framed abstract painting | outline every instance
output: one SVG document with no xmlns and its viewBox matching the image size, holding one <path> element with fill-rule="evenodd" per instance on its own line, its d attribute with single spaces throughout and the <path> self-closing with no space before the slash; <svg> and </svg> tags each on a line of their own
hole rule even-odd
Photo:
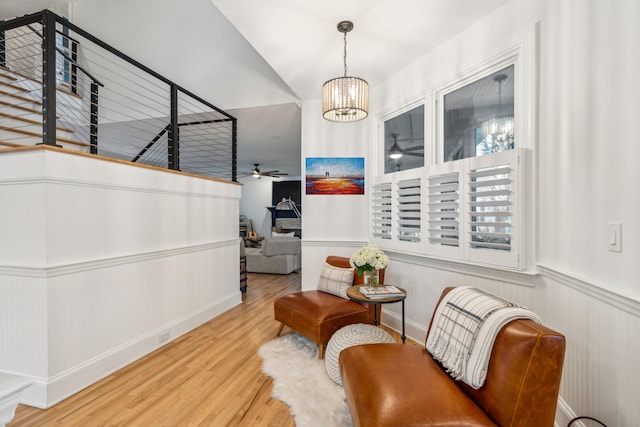
<svg viewBox="0 0 640 427">
<path fill-rule="evenodd" d="M 360 157 L 342 157 L 330 158 L 310 157 L 306 159 L 306 180 L 305 182 L 306 194 L 311 195 L 360 195 L 364 194 L 364 158 Z"/>
</svg>

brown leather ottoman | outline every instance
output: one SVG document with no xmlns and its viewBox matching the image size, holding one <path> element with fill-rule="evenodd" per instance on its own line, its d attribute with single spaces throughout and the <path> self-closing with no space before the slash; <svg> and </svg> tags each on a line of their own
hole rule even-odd
<svg viewBox="0 0 640 427">
<path fill-rule="evenodd" d="M 325 346 L 336 331 L 344 326 L 356 323 L 372 323 L 370 310 L 363 305 L 353 301 L 344 299 L 321 291 L 307 291 L 286 295 L 274 301 L 274 316 L 276 320 L 290 327 L 302 335 L 319 344 L 319 357 L 323 359 Z"/>
</svg>

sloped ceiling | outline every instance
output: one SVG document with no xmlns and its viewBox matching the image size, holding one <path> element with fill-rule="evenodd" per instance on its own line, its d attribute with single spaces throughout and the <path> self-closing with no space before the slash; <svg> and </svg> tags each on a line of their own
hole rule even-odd
<svg viewBox="0 0 640 427">
<path fill-rule="evenodd" d="M 4 20 L 10 18 L 20 16 L 26 14 L 35 12 L 56 6 L 69 3 L 69 0 L 0 0 L 0 20 Z"/>
<path fill-rule="evenodd" d="M 343 35 L 335 28 L 340 21 L 349 20 L 354 23 L 354 28 L 347 36 L 347 56 L 348 74 L 363 78 L 373 86 L 383 81 L 476 21 L 508 2 L 508 0 L 335 0 L 310 1 L 289 0 L 211 0 L 222 13 L 282 78 L 301 100 L 320 98 L 321 86 L 327 79 L 343 76 Z"/>
<path fill-rule="evenodd" d="M 509 0 L 324 0 L 320 1 L 282 0 L 80 0 L 73 3 L 72 20 L 78 25 L 149 67 L 238 117 L 238 170 L 251 170 L 254 163 L 261 163 L 261 169 L 283 171 L 294 177 L 300 174 L 300 100 L 319 98 L 322 85 L 326 80 L 343 75 L 343 36 L 335 28 L 341 20 L 353 20 L 355 28 L 347 37 L 349 75 L 361 76 L 375 86 L 431 50 L 436 46 L 502 5 Z M 0 0 L 0 20 L 66 3 L 61 0 Z"/>
</svg>

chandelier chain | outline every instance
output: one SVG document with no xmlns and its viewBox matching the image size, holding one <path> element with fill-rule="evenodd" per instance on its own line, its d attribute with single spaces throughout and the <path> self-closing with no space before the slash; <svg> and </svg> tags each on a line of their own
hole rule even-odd
<svg viewBox="0 0 640 427">
<path fill-rule="evenodd" d="M 344 77 L 335 78 L 325 82 L 322 87 L 322 112 L 325 119 L 335 122 L 346 122 L 362 120 L 368 116 L 368 84 L 365 80 L 355 77 L 348 77 L 347 54 L 347 33 L 353 29 L 353 23 L 350 21 L 340 21 L 337 26 L 337 30 L 343 34 L 343 53 Z"/>
<path fill-rule="evenodd" d="M 347 67 L 347 34 L 348 33 L 344 32 L 344 57 L 343 55 L 344 63 L 344 77 L 347 77 L 348 68 Z"/>
</svg>

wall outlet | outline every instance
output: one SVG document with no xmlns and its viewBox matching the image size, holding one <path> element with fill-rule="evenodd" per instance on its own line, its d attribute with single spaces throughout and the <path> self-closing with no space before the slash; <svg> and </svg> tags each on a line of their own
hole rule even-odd
<svg viewBox="0 0 640 427">
<path fill-rule="evenodd" d="M 169 332 L 165 332 L 159 336 L 159 343 L 162 343 L 168 340 L 170 335 Z"/>
</svg>

